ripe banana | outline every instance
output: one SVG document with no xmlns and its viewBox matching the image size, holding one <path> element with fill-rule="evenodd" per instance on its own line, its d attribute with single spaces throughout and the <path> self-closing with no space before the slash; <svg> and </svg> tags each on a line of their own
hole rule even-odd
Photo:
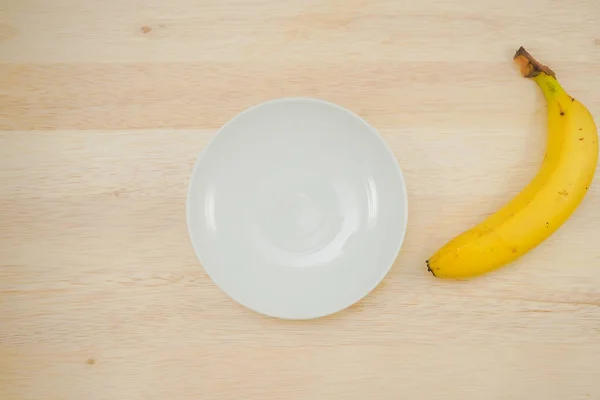
<svg viewBox="0 0 600 400">
<path fill-rule="evenodd" d="M 522 46 L 515 54 L 515 61 L 520 65 L 522 75 L 535 81 L 542 91 L 547 102 L 548 124 L 547 146 L 544 160 L 536 176 L 520 193 L 499 210 L 477 225 L 452 239 L 427 260 L 427 268 L 436 278 L 468 278 L 489 272 L 515 260 L 544 241 L 568 219 L 583 199 L 592 182 L 598 159 L 598 135 L 592 116 L 582 103 L 568 95 L 556 79 L 553 71 L 536 61 Z"/>
</svg>

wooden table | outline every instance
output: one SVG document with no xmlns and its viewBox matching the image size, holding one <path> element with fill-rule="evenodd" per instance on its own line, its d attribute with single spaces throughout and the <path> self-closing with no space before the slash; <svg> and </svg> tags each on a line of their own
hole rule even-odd
<svg viewBox="0 0 600 400">
<path fill-rule="evenodd" d="M 510 267 L 469 282 L 438 281 L 426 272 L 423 261 L 444 241 L 483 218 L 519 191 L 536 171 L 544 151 L 545 104 L 535 84 L 520 77 L 511 57 L 520 44 L 554 69 L 565 87 L 600 119 L 600 3 L 596 0 L 565 2 L 534 0 L 477 1 L 317 0 L 1 0 L 0 9 L 0 399 L 68 399 L 291 399 L 600 399 L 600 245 L 600 185 L 594 185 L 573 218 L 548 241 Z M 280 96 L 311 96 L 337 102 L 366 118 L 391 146 L 406 176 L 410 200 L 409 231 L 400 255 L 385 281 L 362 302 L 333 316 L 313 321 L 289 322 L 259 316 L 234 303 L 210 281 L 195 257 L 187 235 L 184 207 L 188 181 L 195 158 L 223 123 L 250 105 Z"/>
</svg>

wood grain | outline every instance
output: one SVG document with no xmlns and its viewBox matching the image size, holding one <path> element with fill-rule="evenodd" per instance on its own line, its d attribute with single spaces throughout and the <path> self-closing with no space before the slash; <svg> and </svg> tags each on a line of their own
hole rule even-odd
<svg viewBox="0 0 600 400">
<path fill-rule="evenodd" d="M 5 0 L 0 3 L 0 398 L 5 399 L 364 399 L 600 399 L 600 250 L 594 235 L 600 233 L 600 189 L 594 185 L 578 211 L 553 237 L 510 267 L 469 282 L 444 282 L 427 274 L 422 261 L 451 236 L 481 219 L 516 193 L 534 174 L 543 154 L 545 120 L 543 99 L 532 83 L 520 78 L 510 57 L 521 44 L 554 70 L 570 93 L 584 102 L 598 120 L 600 104 L 600 2 L 507 1 L 283 0 L 75 1 Z M 187 234 L 184 209 L 187 184 L 195 158 L 224 122 L 250 105 L 279 96 L 315 96 L 340 103 L 369 120 L 391 146 L 405 174 L 410 196 L 409 230 L 401 254 L 383 283 L 361 302 L 331 317 L 305 322 L 281 321 L 259 316 L 234 303 L 211 283 L 194 256 Z"/>
</svg>

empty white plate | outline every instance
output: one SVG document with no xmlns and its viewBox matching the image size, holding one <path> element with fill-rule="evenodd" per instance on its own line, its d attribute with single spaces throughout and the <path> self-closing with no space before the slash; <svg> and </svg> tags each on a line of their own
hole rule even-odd
<svg viewBox="0 0 600 400">
<path fill-rule="evenodd" d="M 337 105 L 316 99 L 289 98 L 270 101 L 246 110 L 225 124 L 197 160 L 190 183 L 187 201 L 187 221 L 192 244 L 201 263 L 212 280 L 234 300 L 257 312 L 278 318 L 303 319 L 325 316 L 348 307 L 370 292 L 386 276 L 400 249 L 407 225 L 407 195 L 402 173 L 390 149 L 374 129 L 357 115 Z"/>
</svg>

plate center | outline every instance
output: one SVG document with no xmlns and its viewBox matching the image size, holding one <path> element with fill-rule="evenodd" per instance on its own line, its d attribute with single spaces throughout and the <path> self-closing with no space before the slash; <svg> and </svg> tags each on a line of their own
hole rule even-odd
<svg viewBox="0 0 600 400">
<path fill-rule="evenodd" d="M 262 190 L 258 198 L 257 224 L 260 228 L 261 234 L 264 241 L 278 250 L 286 253 L 303 254 L 315 253 L 321 250 L 334 240 L 342 225 L 343 220 L 336 194 L 332 187 L 317 176 L 307 176 L 301 173 L 293 174 L 288 173 L 273 178 L 266 186 L 267 190 Z"/>
<path fill-rule="evenodd" d="M 313 234 L 325 221 L 325 212 L 322 205 L 316 204 L 307 193 L 298 193 L 294 193 L 284 197 L 276 206 L 274 213 L 281 216 L 281 223 L 276 223 L 275 230 L 284 235 L 293 237 L 298 239 Z"/>
</svg>

